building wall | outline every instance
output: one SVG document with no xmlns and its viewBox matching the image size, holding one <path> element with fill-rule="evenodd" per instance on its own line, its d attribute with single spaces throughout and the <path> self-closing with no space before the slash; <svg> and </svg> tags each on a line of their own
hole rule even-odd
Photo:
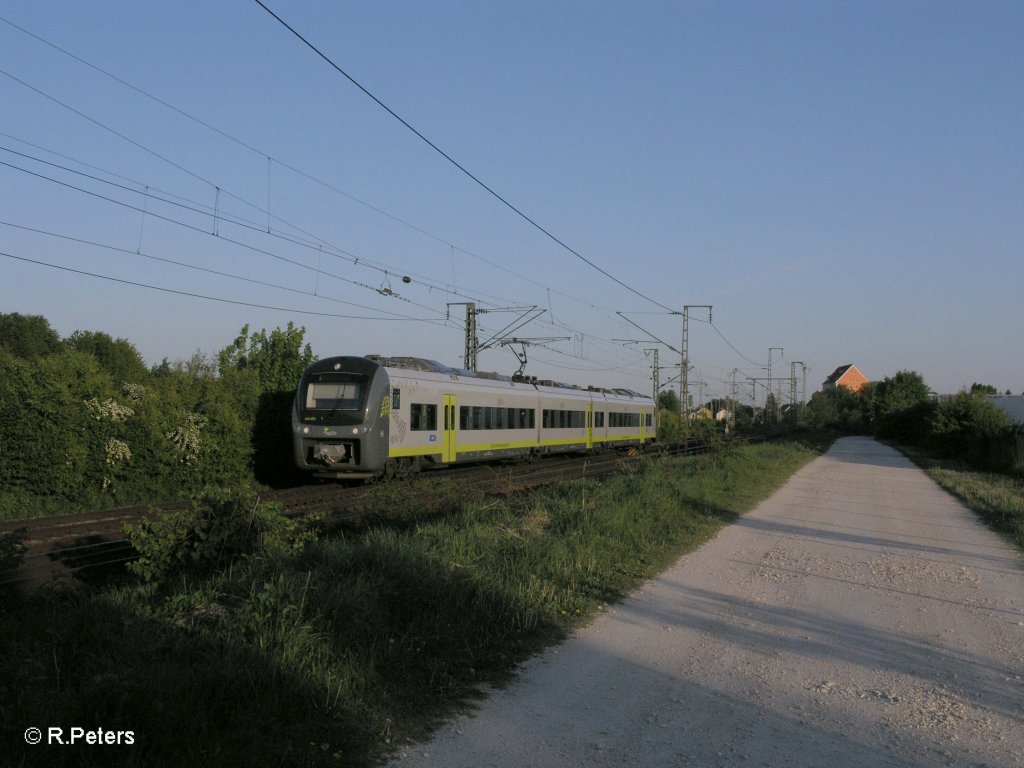
<svg viewBox="0 0 1024 768">
<path fill-rule="evenodd" d="M 1010 420 L 1019 424 L 1024 424 L 1024 395 L 993 395 L 988 398 L 998 407 L 1006 413 Z"/>
<path fill-rule="evenodd" d="M 836 383 L 836 385 L 844 387 L 855 393 L 859 391 L 862 387 L 868 383 L 868 379 L 853 365 Z"/>
</svg>

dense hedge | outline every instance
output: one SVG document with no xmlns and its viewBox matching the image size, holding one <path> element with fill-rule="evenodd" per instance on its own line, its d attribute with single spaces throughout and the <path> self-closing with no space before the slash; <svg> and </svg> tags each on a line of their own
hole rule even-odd
<svg viewBox="0 0 1024 768">
<path fill-rule="evenodd" d="M 918 446 L 944 457 L 962 459 L 982 469 L 1024 471 L 1024 456 L 1020 426 L 1011 424 L 1004 413 L 985 396 L 995 388 L 978 385 L 935 403 L 920 373 L 901 371 L 894 376 L 867 385 L 856 394 L 842 387 L 814 394 L 803 412 L 804 423 L 814 429 L 837 429 L 850 433 L 873 434 L 905 444 Z"/>
<path fill-rule="evenodd" d="M 293 390 L 303 369 L 314 359 L 308 345 L 302 347 L 303 329 L 289 328 L 249 335 L 248 328 L 220 354 L 216 364 L 199 355 L 184 363 L 163 363 L 149 372 L 129 343 L 100 334 L 76 332 L 56 350 L 38 353 L 39 345 L 0 345 L 0 519 L 83 509 L 138 504 L 183 497 L 207 486 L 244 482 L 285 483 L 291 478 L 288 421 Z M 17 356 L 12 349 L 33 348 L 32 357 Z M 128 381 L 116 374 L 129 373 Z"/>
</svg>

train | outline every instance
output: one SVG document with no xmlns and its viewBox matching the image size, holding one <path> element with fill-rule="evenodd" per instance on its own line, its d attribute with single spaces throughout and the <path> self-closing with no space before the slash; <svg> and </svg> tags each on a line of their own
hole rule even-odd
<svg viewBox="0 0 1024 768">
<path fill-rule="evenodd" d="M 297 389 L 291 416 L 295 465 L 303 472 L 321 478 L 358 480 L 408 477 L 424 469 L 473 462 L 533 459 L 548 454 L 593 451 L 613 447 L 642 446 L 656 439 L 656 408 L 653 398 L 627 389 L 584 388 L 535 378 L 456 369 L 421 357 L 335 356 L 314 362 L 304 371 Z"/>
</svg>

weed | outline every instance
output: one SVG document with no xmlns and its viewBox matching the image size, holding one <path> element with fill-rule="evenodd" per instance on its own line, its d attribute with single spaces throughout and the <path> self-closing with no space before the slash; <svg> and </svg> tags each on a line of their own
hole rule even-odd
<svg viewBox="0 0 1024 768">
<path fill-rule="evenodd" d="M 208 571 L 225 564 L 235 557 L 259 551 L 266 555 L 287 555 L 299 552 L 314 537 L 308 521 L 285 518 L 280 513 L 280 504 L 261 503 L 254 489 L 243 487 L 239 489 L 209 489 L 193 498 L 186 512 L 161 512 L 155 517 L 124 528 L 140 557 L 128 565 L 129 570 L 150 582 L 164 582 L 177 571 L 188 568 L 195 570 Z"/>
</svg>

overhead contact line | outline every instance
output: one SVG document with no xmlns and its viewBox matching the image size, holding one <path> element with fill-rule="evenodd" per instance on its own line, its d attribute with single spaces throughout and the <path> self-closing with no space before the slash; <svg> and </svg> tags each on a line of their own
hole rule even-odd
<svg viewBox="0 0 1024 768">
<path fill-rule="evenodd" d="M 581 254 L 514 205 L 462 165 L 384 103 L 290 25 L 259 0 L 254 0 L 258 5 L 328 64 L 357 88 L 441 156 L 496 199 L 551 240 L 595 270 L 635 295 L 668 311 L 673 310 L 627 284 Z"/>
</svg>

